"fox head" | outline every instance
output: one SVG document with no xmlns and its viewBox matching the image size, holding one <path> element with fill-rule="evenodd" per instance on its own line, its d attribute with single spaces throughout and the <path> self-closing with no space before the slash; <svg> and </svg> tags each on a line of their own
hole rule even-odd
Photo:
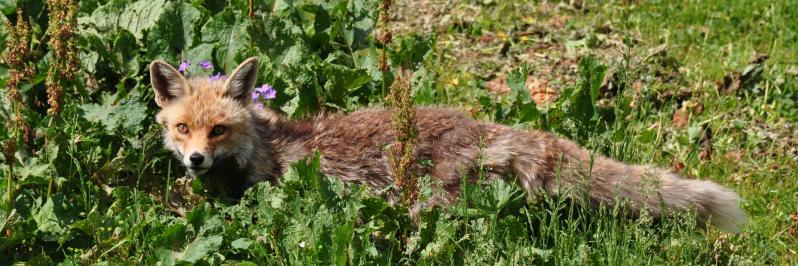
<svg viewBox="0 0 798 266">
<path fill-rule="evenodd" d="M 188 170 L 189 174 L 194 177 L 207 173 L 210 169 L 224 161 L 235 160 L 240 168 L 247 167 L 248 159 L 254 148 L 254 141 L 257 135 L 251 121 L 256 111 L 250 96 L 257 79 L 259 66 L 257 58 L 250 58 L 239 65 L 226 80 L 214 80 L 204 77 L 186 79 L 180 72 L 166 62 L 158 60 L 151 63 L 150 68 L 151 84 L 154 89 L 156 103 L 161 109 L 155 118 L 164 130 L 164 142 L 166 147 L 174 152 Z"/>
</svg>

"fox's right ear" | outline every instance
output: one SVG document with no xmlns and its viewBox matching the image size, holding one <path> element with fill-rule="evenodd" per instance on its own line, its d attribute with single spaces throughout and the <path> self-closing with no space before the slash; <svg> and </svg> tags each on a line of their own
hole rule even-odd
<svg viewBox="0 0 798 266">
<path fill-rule="evenodd" d="M 153 89 L 154 87 L 156 104 L 160 107 L 164 107 L 177 98 L 184 94 L 184 91 L 187 87 L 187 82 L 180 72 L 169 64 L 161 60 L 156 60 L 151 63 L 150 68 L 150 76 Z"/>
</svg>

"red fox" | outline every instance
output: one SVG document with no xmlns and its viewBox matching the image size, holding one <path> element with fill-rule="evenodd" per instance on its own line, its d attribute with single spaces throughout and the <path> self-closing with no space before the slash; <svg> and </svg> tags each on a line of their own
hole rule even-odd
<svg viewBox="0 0 798 266">
<path fill-rule="evenodd" d="M 390 110 L 377 108 L 366 109 L 348 114 L 333 114 L 300 121 L 293 121 L 253 104 L 250 96 L 258 76 L 259 64 L 257 58 L 250 58 L 239 65 L 227 79 L 187 78 L 165 61 L 153 61 L 150 67 L 151 81 L 157 105 L 162 109 L 155 118 L 163 128 L 165 146 L 174 152 L 188 170 L 189 176 L 219 180 L 219 189 L 234 197 L 240 197 L 245 189 L 257 182 L 266 181 L 279 185 L 281 176 L 293 163 L 319 151 L 322 172 L 346 182 L 355 182 L 381 191 L 394 183 L 386 149 L 394 142 Z M 530 197 L 545 195 L 588 198 L 590 206 L 613 205 L 625 200 L 633 216 L 645 208 L 654 218 L 664 215 L 664 209 L 696 212 L 699 224 L 708 222 L 721 229 L 738 233 L 748 218 L 738 206 L 739 195 L 713 182 L 685 179 L 667 170 L 653 166 L 629 165 L 604 157 L 592 157 L 588 151 L 572 142 L 544 132 L 522 130 L 494 123 L 477 121 L 462 113 L 447 108 L 419 108 L 415 118 L 419 131 L 416 153 L 419 159 L 432 162 L 418 170 L 432 178 L 436 195 L 429 200 L 414 207 L 453 203 L 457 199 L 464 176 L 474 181 L 480 170 L 487 179 L 501 178 L 520 185 Z M 646 192 L 645 183 L 656 183 L 655 187 Z"/>
</svg>

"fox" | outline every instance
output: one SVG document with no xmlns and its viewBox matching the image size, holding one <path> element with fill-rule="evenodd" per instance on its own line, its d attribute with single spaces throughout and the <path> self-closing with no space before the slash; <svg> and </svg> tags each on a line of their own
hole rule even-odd
<svg viewBox="0 0 798 266">
<path fill-rule="evenodd" d="M 295 120 L 253 103 L 251 95 L 258 77 L 259 60 L 253 57 L 241 62 L 226 79 L 221 80 L 204 77 L 186 77 L 165 61 L 157 60 L 150 64 L 150 78 L 156 104 L 160 109 L 155 118 L 162 128 L 164 144 L 186 168 L 190 177 L 210 180 L 219 194 L 233 200 L 241 198 L 246 189 L 261 181 L 279 185 L 281 176 L 296 162 L 319 153 L 322 174 L 384 192 L 394 184 L 394 175 L 390 166 L 388 148 L 396 139 L 392 124 L 392 110 L 388 108 L 369 107 L 346 114 L 336 113 Z M 460 111 L 442 107 L 418 107 L 414 118 L 419 130 L 414 152 L 419 160 L 430 161 L 417 169 L 419 176 L 429 175 L 434 193 L 427 201 L 413 203 L 411 210 L 418 210 L 436 205 L 454 204 L 459 196 L 462 182 L 478 182 L 478 174 L 484 180 L 502 179 L 521 188 L 528 198 L 547 196 L 587 199 L 588 207 L 623 206 L 634 216 L 646 211 L 655 218 L 660 219 L 672 212 L 694 212 L 698 223 L 711 225 L 729 232 L 740 232 L 748 219 L 739 206 L 740 198 L 736 193 L 712 181 L 688 179 L 666 169 L 652 165 L 631 165 L 591 153 L 573 142 L 544 131 L 519 129 L 487 121 L 479 121 Z M 397 193 L 386 193 L 385 197 L 392 201 Z M 652 188 L 644 188 L 651 183 L 657 184 Z"/>
</svg>

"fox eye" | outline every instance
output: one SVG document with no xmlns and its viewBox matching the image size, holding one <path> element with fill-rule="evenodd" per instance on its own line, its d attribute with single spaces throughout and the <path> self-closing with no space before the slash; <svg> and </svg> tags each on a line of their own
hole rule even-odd
<svg viewBox="0 0 798 266">
<path fill-rule="evenodd" d="M 211 137 L 219 136 L 224 134 L 226 130 L 226 127 L 219 125 L 215 126 L 214 126 L 211 131 Z"/>
<path fill-rule="evenodd" d="M 187 134 L 188 132 L 188 128 L 186 124 L 182 123 L 179 124 L 178 123 L 176 127 L 178 131 L 178 132 L 182 134 Z"/>
</svg>

